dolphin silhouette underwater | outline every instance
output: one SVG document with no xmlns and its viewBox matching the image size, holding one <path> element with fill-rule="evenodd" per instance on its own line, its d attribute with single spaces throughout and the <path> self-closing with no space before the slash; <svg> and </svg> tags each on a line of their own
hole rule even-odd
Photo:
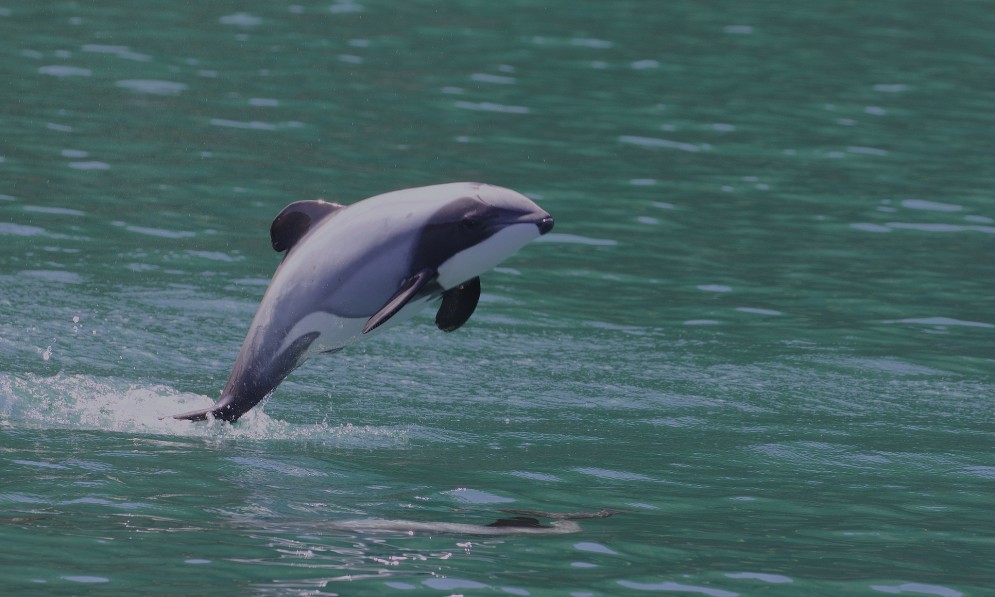
<svg viewBox="0 0 995 597">
<path fill-rule="evenodd" d="M 287 375 L 316 353 L 335 353 L 352 343 L 408 319 L 441 298 L 435 324 L 446 333 L 464 324 L 475 310 L 480 294 L 480 275 L 553 227 L 552 217 L 525 196 L 506 188 L 477 183 L 451 183 L 384 193 L 347 206 L 318 200 L 294 202 L 283 209 L 270 226 L 272 248 L 285 254 L 262 299 L 220 398 L 209 408 L 178 414 L 173 418 L 197 421 L 212 418 L 233 422 L 271 394 Z"/>
<path fill-rule="evenodd" d="M 305 523 L 307 532 L 319 530 L 371 533 L 401 533 L 408 535 L 416 533 L 488 536 L 513 535 L 555 535 L 581 532 L 582 528 L 576 520 L 585 519 L 608 518 L 619 512 L 605 507 L 598 511 L 561 513 L 529 510 L 501 509 L 512 516 L 498 519 L 486 525 L 461 522 L 439 521 L 425 521 L 372 518 L 336 521 L 316 524 L 312 519 Z M 538 518 L 553 519 L 550 524 L 543 524 Z"/>
</svg>

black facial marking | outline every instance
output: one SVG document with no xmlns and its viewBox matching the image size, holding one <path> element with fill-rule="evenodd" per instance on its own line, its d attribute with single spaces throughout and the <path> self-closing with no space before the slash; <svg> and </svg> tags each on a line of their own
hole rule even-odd
<svg viewBox="0 0 995 597">
<path fill-rule="evenodd" d="M 431 216 L 425 226 L 417 243 L 414 258 L 413 269 L 428 267 L 436 268 L 458 252 L 482 242 L 500 230 L 501 210 L 486 204 L 473 197 L 466 197 L 448 203 Z"/>
</svg>

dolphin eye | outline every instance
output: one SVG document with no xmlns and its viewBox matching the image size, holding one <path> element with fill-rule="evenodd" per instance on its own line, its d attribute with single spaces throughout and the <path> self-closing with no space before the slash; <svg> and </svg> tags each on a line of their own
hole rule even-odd
<svg viewBox="0 0 995 597">
<path fill-rule="evenodd" d="M 482 227 L 482 222 L 478 219 L 470 216 L 466 216 L 462 219 L 461 224 L 462 228 L 468 231 L 475 231 Z"/>
</svg>

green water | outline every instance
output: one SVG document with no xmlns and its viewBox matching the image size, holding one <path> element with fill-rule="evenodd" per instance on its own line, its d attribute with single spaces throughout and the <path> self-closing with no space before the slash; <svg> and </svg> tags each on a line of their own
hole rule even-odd
<svg viewBox="0 0 995 597">
<path fill-rule="evenodd" d="M 772 2 L 394 2 L 366 0 L 287 4 L 248 0 L 240 3 L 7 2 L 0 5 L 0 588 L 3 594 L 635 595 L 650 592 L 710 595 L 995 595 L 995 348 L 992 251 L 995 240 L 995 9 L 983 1 Z M 297 370 L 264 407 L 232 427 L 158 419 L 209 404 L 221 387 L 279 256 L 269 249 L 268 226 L 285 203 L 318 196 L 347 203 L 400 187 L 478 179 L 525 192 L 555 216 L 557 229 L 483 277 L 482 303 L 467 326 L 450 335 L 436 330 L 429 315 Z M 581 520 L 578 533 L 543 536 L 350 530 L 347 521 L 375 519 L 487 525 L 505 508 L 565 512 L 616 510 L 611 518 Z"/>
</svg>

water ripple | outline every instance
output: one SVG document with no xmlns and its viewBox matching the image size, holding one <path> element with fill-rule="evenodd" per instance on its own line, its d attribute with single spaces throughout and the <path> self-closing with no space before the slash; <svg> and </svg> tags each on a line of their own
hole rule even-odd
<svg viewBox="0 0 995 597">
<path fill-rule="evenodd" d="M 209 121 L 211 125 L 224 127 L 257 130 L 265 130 L 269 131 L 276 130 L 276 125 L 267 122 L 257 121 L 239 121 L 227 119 L 214 118 Z"/>
<path fill-rule="evenodd" d="M 578 235 L 562 233 L 549 233 L 539 238 L 536 242 L 564 244 L 578 244 L 594 246 L 617 246 L 619 242 L 611 239 L 603 239 L 591 238 Z"/>
<path fill-rule="evenodd" d="M 69 167 L 76 170 L 106 170 L 110 169 L 110 165 L 105 162 L 97 161 L 77 161 L 69 163 Z"/>
<path fill-rule="evenodd" d="M 944 212 L 956 212 L 964 210 L 961 205 L 916 199 L 907 199 L 901 201 L 901 205 L 906 208 L 911 209 Z"/>
<path fill-rule="evenodd" d="M 910 593 L 922 595 L 933 595 L 941 597 L 961 597 L 963 594 L 959 591 L 942 586 L 919 583 L 904 583 L 897 585 L 871 585 L 871 589 L 885 593 L 893 594 Z"/>
<path fill-rule="evenodd" d="M 83 52 L 94 53 L 110 54 L 122 59 L 140 62 L 149 62 L 153 60 L 152 56 L 135 52 L 126 46 L 114 45 L 90 44 L 86 44 L 81 47 Z"/>
<path fill-rule="evenodd" d="M 618 136 L 618 141 L 622 143 L 635 145 L 648 148 L 663 148 L 695 153 L 711 149 L 711 146 L 707 144 L 697 144 L 668 140 L 668 139 L 628 135 Z"/>
<path fill-rule="evenodd" d="M 604 479 L 619 481 L 656 481 L 651 477 L 638 473 L 593 467 L 579 467 L 574 469 L 576 472 Z"/>
<path fill-rule="evenodd" d="M 135 79 L 133 80 L 121 80 L 116 82 L 115 86 L 138 93 L 167 96 L 172 95 L 178 95 L 187 89 L 187 85 L 183 83 L 161 80 L 151 80 Z"/>
<path fill-rule="evenodd" d="M 445 492 L 444 493 L 462 502 L 474 504 L 510 503 L 515 501 L 514 499 L 496 495 L 485 491 L 468 488 L 458 488 L 453 490 Z"/>
<path fill-rule="evenodd" d="M 530 109 L 524 106 L 500 104 L 491 102 L 480 102 L 458 101 L 454 103 L 457 108 L 476 111 L 480 111 L 513 114 L 526 114 L 530 113 Z"/>
<path fill-rule="evenodd" d="M 725 576 L 729 578 L 736 579 L 757 580 L 772 584 L 784 584 L 793 583 L 793 579 L 784 575 L 763 573 L 743 572 L 738 573 L 726 573 Z"/>
<path fill-rule="evenodd" d="M 226 25 L 229 25 L 243 27 L 254 27 L 262 24 L 263 20 L 262 18 L 242 12 L 232 14 L 223 16 L 219 18 L 219 23 Z"/>
<path fill-rule="evenodd" d="M 487 83 L 508 85 L 516 83 L 516 78 L 507 76 L 482 73 L 473 73 L 470 78 L 474 81 Z"/>
<path fill-rule="evenodd" d="M 912 318 L 893 320 L 883 320 L 882 323 L 899 323 L 934 326 L 960 326 L 967 327 L 990 328 L 995 327 L 995 325 L 987 323 L 962 320 L 946 317 L 927 317 L 925 318 Z"/>
<path fill-rule="evenodd" d="M 179 231 L 156 228 L 127 225 L 120 223 L 116 224 L 122 225 L 127 231 L 154 237 L 173 239 L 177 239 L 190 238 L 196 236 L 196 232 L 186 231 Z"/>
<path fill-rule="evenodd" d="M 711 597 L 736 597 L 740 594 L 734 592 L 707 587 L 691 585 L 669 581 L 656 583 L 642 583 L 625 580 L 620 580 L 616 582 L 623 587 L 636 590 L 649 591 L 681 592 L 702 594 Z"/>
<path fill-rule="evenodd" d="M 59 77 L 72 77 L 76 76 L 85 77 L 90 77 L 92 73 L 91 69 L 64 65 L 49 65 L 38 68 L 38 73 Z"/>
<path fill-rule="evenodd" d="M 25 237 L 40 235 L 46 235 L 46 231 L 42 228 L 33 226 L 16 224 L 5 222 L 0 222 L 0 235 L 22 236 Z"/>
<path fill-rule="evenodd" d="M 963 225 L 959 225 L 940 223 L 913 223 L 891 222 L 886 225 L 893 229 L 915 230 L 918 231 L 943 233 L 956 232 L 978 232 L 986 234 L 995 234 L 995 227 L 991 226 Z"/>
<path fill-rule="evenodd" d="M 62 579 L 72 582 L 87 584 L 93 584 L 106 583 L 110 582 L 110 579 L 106 577 L 79 575 L 74 575 L 72 576 L 63 576 Z"/>
</svg>

